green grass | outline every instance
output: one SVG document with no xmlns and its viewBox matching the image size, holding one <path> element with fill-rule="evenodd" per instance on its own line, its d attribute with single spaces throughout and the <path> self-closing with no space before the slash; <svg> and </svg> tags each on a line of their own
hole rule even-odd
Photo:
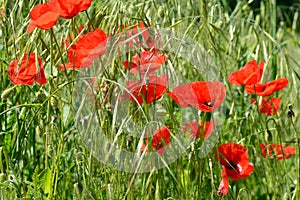
<svg viewBox="0 0 300 200">
<path fill-rule="evenodd" d="M 299 140 L 300 85 L 299 40 L 299 27 L 298 10 L 294 12 L 290 21 L 277 18 L 276 8 L 271 1 L 265 1 L 258 10 L 252 11 L 246 1 L 240 1 L 232 12 L 219 1 L 198 0 L 192 1 L 177 0 L 109 1 L 93 1 L 92 6 L 71 20 L 62 19 L 49 31 L 37 30 L 30 34 L 25 33 L 30 20 L 29 13 L 32 7 L 41 1 L 15 1 L 1 0 L 5 9 L 5 15 L 1 22 L 0 53 L 0 92 L 13 87 L 7 75 L 7 70 L 10 62 L 29 52 L 37 52 L 43 61 L 48 81 L 46 85 L 20 86 L 15 87 L 7 98 L 0 99 L 0 199 L 223 199 L 300 199 Z M 195 44 L 201 45 L 210 56 L 210 62 L 201 68 L 212 69 L 217 73 L 212 78 L 208 72 L 200 73 L 199 66 L 193 65 L 184 57 L 179 57 L 173 52 L 165 51 L 169 58 L 168 67 L 182 76 L 169 81 L 174 85 L 184 79 L 194 81 L 202 79 L 222 81 L 227 89 L 226 98 L 216 118 L 224 121 L 214 133 L 220 137 L 212 150 L 203 158 L 199 157 L 202 141 L 198 140 L 190 146 L 185 154 L 164 168 L 144 173 L 129 173 L 120 171 L 96 159 L 89 150 L 75 125 L 77 111 L 73 110 L 74 94 L 78 88 L 74 80 L 82 71 L 62 71 L 58 68 L 61 63 L 67 61 L 66 53 L 61 43 L 70 34 L 77 36 L 76 27 L 83 24 L 87 29 L 91 26 L 102 29 L 107 35 L 118 32 L 123 24 L 128 25 L 141 21 L 161 29 L 167 28 L 194 40 Z M 237 70 L 253 59 L 265 61 L 265 70 L 262 81 L 270 81 L 280 77 L 286 77 L 289 81 L 288 86 L 274 95 L 283 99 L 278 115 L 273 116 L 262 115 L 250 102 L 251 95 L 246 94 L 241 87 L 235 87 L 229 84 L 227 77 L 230 73 Z M 229 194 L 223 198 L 216 195 L 221 178 L 221 165 L 213 158 L 217 147 L 226 142 L 234 142 L 244 145 L 248 150 L 250 162 L 254 164 L 254 171 L 248 178 L 235 181 L 231 180 Z M 113 123 L 113 118 L 120 120 L 122 110 L 108 110 L 102 102 L 100 113 L 101 130 L 111 142 L 116 138 L 120 148 L 124 148 L 129 151 L 135 151 L 139 140 L 134 139 L 131 145 L 126 144 L 130 131 L 124 130 L 118 137 L 119 123 Z M 105 81 L 110 92 L 109 100 L 113 102 L 115 89 L 128 78 L 121 63 L 122 59 L 116 57 L 99 76 L 100 84 Z M 291 159 L 280 161 L 262 158 L 259 143 L 267 141 L 274 143 L 288 143 L 297 148 L 297 152 Z M 174 139 L 180 132 L 178 124 L 183 114 L 180 108 L 165 94 L 163 100 L 156 106 L 161 106 L 169 113 L 164 120 L 172 128 Z M 133 104 L 129 106 L 133 119 L 142 129 L 145 123 L 142 118 L 141 110 L 135 109 Z M 291 103 L 296 116 L 292 120 L 286 116 Z M 99 58 L 93 66 L 103 67 L 106 58 Z M 290 8 L 281 8 L 282 13 L 290 14 Z M 145 112 L 149 112 L 146 105 L 142 105 Z M 189 56 L 189 52 L 181 55 Z"/>
</svg>

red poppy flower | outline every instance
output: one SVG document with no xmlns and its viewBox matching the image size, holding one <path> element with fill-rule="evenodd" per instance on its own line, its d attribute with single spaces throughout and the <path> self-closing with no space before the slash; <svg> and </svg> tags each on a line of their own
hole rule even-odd
<svg viewBox="0 0 300 200">
<path fill-rule="evenodd" d="M 47 80 L 45 76 L 42 60 L 38 57 L 38 63 L 36 63 L 36 57 L 34 53 L 30 53 L 28 56 L 28 54 L 24 55 L 24 56 L 20 62 L 20 60 L 16 60 L 12 62 L 9 66 L 8 71 L 8 75 L 13 84 L 18 85 L 16 84 L 27 85 L 32 85 L 35 81 L 39 83 L 40 84 L 44 84 L 48 81 Z"/>
<path fill-rule="evenodd" d="M 160 129 L 155 131 L 152 138 L 152 150 L 155 151 L 156 151 L 156 149 L 161 156 L 164 152 L 164 146 L 169 145 L 171 136 L 170 130 L 168 126 L 165 126 L 161 128 Z M 148 147 L 147 149 L 148 143 L 148 137 L 146 140 L 146 144 L 143 144 L 141 149 L 144 153 L 144 151 L 148 152 Z"/>
<path fill-rule="evenodd" d="M 272 98 L 270 99 L 264 98 L 263 97 L 262 102 L 259 106 L 259 110 L 262 114 L 266 114 L 270 116 L 272 115 L 276 115 L 280 107 L 281 101 L 281 99 L 279 98 Z M 250 99 L 252 103 L 255 103 L 255 100 L 256 99 L 252 98 Z"/>
<path fill-rule="evenodd" d="M 259 82 L 260 82 L 262 75 L 264 67 L 264 63 L 262 60 L 258 66 L 256 60 L 251 60 L 253 61 L 248 62 L 244 67 L 239 70 L 232 73 L 228 76 L 228 79 L 231 84 L 237 86 L 242 85 L 246 85 L 255 84 Z"/>
<path fill-rule="evenodd" d="M 104 55 L 106 50 L 106 35 L 102 30 L 98 29 L 95 30 L 95 31 L 87 33 L 87 34 L 80 37 L 77 42 L 70 47 L 68 54 L 69 63 L 60 66 L 61 69 L 72 69 L 87 68 L 91 66 L 94 60 L 98 58 L 100 56 Z"/>
<path fill-rule="evenodd" d="M 216 125 L 216 122 L 210 121 L 204 123 L 204 122 L 199 123 L 195 121 L 189 121 L 191 122 L 187 122 L 182 128 L 183 128 L 183 133 L 185 133 L 188 131 L 190 132 L 190 136 L 193 138 L 198 138 L 201 136 L 203 137 L 204 135 L 204 139 L 206 139 L 211 136 L 212 132 L 213 132 Z"/>
<path fill-rule="evenodd" d="M 167 59 L 167 55 L 163 54 L 157 54 L 159 53 L 155 50 L 151 50 L 153 51 L 142 51 L 140 57 L 138 53 L 135 54 L 132 59 L 132 62 L 126 61 L 122 62 L 122 63 L 128 71 L 129 69 L 131 73 L 137 74 L 141 74 L 152 73 L 156 70 L 163 64 L 164 64 Z"/>
<path fill-rule="evenodd" d="M 31 17 L 30 23 L 27 29 L 27 33 L 31 33 L 35 28 L 40 28 L 46 30 L 50 29 L 51 28 L 56 24 L 59 16 L 59 12 L 56 11 L 60 8 L 58 8 L 56 2 L 52 0 L 53 1 L 47 2 L 49 3 L 40 4 L 34 7 L 30 12 L 30 19 Z"/>
<path fill-rule="evenodd" d="M 159 49 L 160 48 L 162 43 L 161 41 L 160 34 L 156 31 L 155 36 L 151 35 L 149 31 L 149 28 L 145 26 L 145 24 L 141 21 L 137 23 L 127 26 L 123 26 L 123 30 L 126 29 L 124 33 L 124 38 L 121 38 L 119 42 L 121 46 L 122 45 L 127 46 L 131 49 L 140 48 L 147 49 L 151 49 L 155 48 Z"/>
<path fill-rule="evenodd" d="M 280 79 L 276 79 L 276 80 L 264 83 L 259 83 L 251 85 L 247 85 L 245 88 L 246 92 L 250 94 L 255 94 L 261 96 L 269 96 L 278 91 L 284 88 L 288 83 L 288 79 L 284 78 L 278 78 Z"/>
<path fill-rule="evenodd" d="M 125 98 L 134 102 L 137 104 L 137 103 L 142 104 L 145 100 L 147 104 L 151 103 L 156 100 L 160 99 L 165 91 L 168 84 L 168 79 L 167 75 L 164 74 L 160 76 L 157 76 L 153 74 L 150 74 L 146 79 L 144 76 L 145 80 L 143 81 L 138 81 L 136 82 L 132 81 L 128 81 L 126 84 L 126 90 L 124 95 L 124 99 Z"/>
<path fill-rule="evenodd" d="M 216 81 L 212 82 L 208 81 L 197 81 L 199 82 L 194 82 L 186 84 L 180 85 L 174 88 L 172 92 L 168 92 L 167 94 L 177 103 L 181 106 L 183 107 L 187 107 L 190 105 L 205 112 L 210 112 L 215 110 L 220 106 L 224 99 L 226 95 L 226 89 L 223 83 Z"/>
<path fill-rule="evenodd" d="M 224 166 L 226 168 L 226 172 L 229 178 L 236 180 L 248 177 L 252 172 L 254 168 L 253 164 L 249 162 L 248 157 L 248 153 L 246 149 L 246 148 L 241 145 L 229 142 L 221 145 L 218 148 L 218 155 L 216 152 L 215 157 L 215 158 L 220 161 L 220 164 Z"/>
<path fill-rule="evenodd" d="M 92 2 L 92 0 L 53 0 L 56 1 L 59 6 L 59 16 L 63 18 L 70 19 L 77 15 L 81 12 L 89 8 Z"/>
<path fill-rule="evenodd" d="M 221 145 L 218 148 L 218 153 L 215 154 L 215 159 L 219 161 L 222 166 L 223 164 L 222 175 L 222 179 L 221 183 L 219 187 L 219 191 L 222 195 L 226 195 L 228 191 L 228 177 L 234 180 L 236 180 L 248 177 L 252 172 L 254 168 L 253 164 L 249 162 L 248 157 L 248 153 L 246 149 L 246 148 L 241 145 L 229 142 Z"/>
<path fill-rule="evenodd" d="M 292 146 L 285 146 L 285 144 L 279 145 L 281 144 L 266 144 L 260 143 L 260 147 L 262 152 L 262 155 L 265 159 L 267 156 L 267 154 L 272 158 L 276 156 L 279 161 L 283 160 L 284 159 L 288 159 L 292 157 L 292 155 L 296 153 L 296 148 Z M 273 155 L 274 154 L 276 155 Z"/>
</svg>

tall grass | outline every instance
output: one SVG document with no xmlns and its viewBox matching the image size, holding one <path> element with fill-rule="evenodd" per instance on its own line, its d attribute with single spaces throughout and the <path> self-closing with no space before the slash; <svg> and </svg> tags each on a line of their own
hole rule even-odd
<svg viewBox="0 0 300 200">
<path fill-rule="evenodd" d="M 293 6 L 294 12 L 290 21 L 280 21 L 277 11 L 279 7 L 272 1 L 262 1 L 258 12 L 252 10 L 247 1 L 240 1 L 231 12 L 225 1 L 196 0 L 192 1 L 177 0 L 109 1 L 94 1 L 89 9 L 72 20 L 60 19 L 57 25 L 49 31 L 37 30 L 30 34 L 25 33 L 30 20 L 29 13 L 33 6 L 44 2 L 33 0 L 26 1 L 18 0 L 14 1 L 2 0 L 5 11 L 4 18 L 0 19 L 0 74 L 1 78 L 0 87 L 1 92 L 11 89 L 10 94 L 0 100 L 0 199 L 223 199 L 299 199 L 300 194 L 299 131 L 299 103 L 300 65 L 298 60 L 299 50 L 299 26 L 298 11 Z M 57 67 L 68 60 L 62 42 L 70 35 L 78 36 L 77 27 L 82 24 L 87 31 L 90 26 L 104 30 L 108 35 L 120 31 L 123 25 L 129 25 L 141 21 L 162 29 L 167 28 L 191 38 L 209 53 L 218 80 L 222 80 L 227 89 L 227 95 L 223 105 L 224 122 L 216 131 L 220 139 L 204 159 L 199 157 L 200 141 L 192 144 L 187 153 L 163 169 L 142 173 L 129 173 L 120 171 L 97 160 L 85 145 L 75 125 L 73 105 L 74 79 L 79 72 L 71 71 L 62 71 Z M 263 115 L 249 102 L 250 95 L 244 93 L 242 88 L 231 86 L 227 79 L 228 74 L 239 69 L 252 59 L 265 60 L 265 70 L 262 81 L 270 81 L 280 77 L 286 77 L 289 81 L 288 87 L 274 95 L 282 99 L 282 104 L 278 114 L 274 116 Z M 230 193 L 225 197 L 218 196 L 217 191 L 221 178 L 221 165 L 213 158 L 218 145 L 226 142 L 234 142 L 242 144 L 248 149 L 249 159 L 255 166 L 254 173 L 247 178 L 237 181 L 231 181 Z M 29 52 L 35 52 L 42 58 L 48 80 L 47 85 L 13 86 L 6 73 L 10 62 Z M 275 159 L 262 158 L 259 143 L 266 141 L 273 143 L 287 143 L 297 148 L 297 153 L 291 158 L 279 162 Z M 113 90 L 114 84 L 125 74 L 119 60 L 114 60 L 99 77 L 108 83 L 108 90 Z M 196 67 L 170 53 L 169 56 L 175 69 L 181 72 L 189 80 L 198 80 L 202 78 Z M 103 120 L 104 126 L 100 127 L 113 139 L 118 130 L 113 130 L 106 121 L 113 119 L 113 112 L 102 105 Z M 124 133 L 119 137 L 120 146 L 134 151 L 134 146 L 127 145 L 128 137 Z M 288 104 L 293 104 L 294 118 L 287 118 Z M 173 119 L 171 113 L 168 123 L 176 127 L 174 120 L 178 119 L 175 108 Z M 169 98 L 165 105 L 174 108 L 174 103 Z M 289 12 L 288 8 L 280 10 L 284 14 Z"/>
</svg>

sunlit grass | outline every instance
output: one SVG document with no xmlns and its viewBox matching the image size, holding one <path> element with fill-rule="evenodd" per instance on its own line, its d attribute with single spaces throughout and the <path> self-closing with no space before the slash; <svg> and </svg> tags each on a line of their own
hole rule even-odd
<svg viewBox="0 0 300 200">
<path fill-rule="evenodd" d="M 260 9 L 253 11 L 247 3 L 238 3 L 232 12 L 228 12 L 228 8 L 223 1 L 208 1 L 204 0 L 190 1 L 155 1 L 93 1 L 92 6 L 71 20 L 59 19 L 58 23 L 49 31 L 37 29 L 30 34 L 25 33 L 30 20 L 29 13 L 33 6 L 42 1 L 12 1 L 2 0 L 5 11 L 0 24 L 0 92 L 11 90 L 0 102 L 0 194 L 3 199 L 124 199 L 218 199 L 217 191 L 221 178 L 222 167 L 214 157 L 217 147 L 226 142 L 233 142 L 241 144 L 247 148 L 250 160 L 254 165 L 254 171 L 249 177 L 236 181 L 230 180 L 229 194 L 223 199 L 299 199 L 300 194 L 299 143 L 299 103 L 300 65 L 298 60 L 299 50 L 299 21 L 297 11 L 289 21 L 280 21 L 281 17 L 274 19 L 276 15 L 270 1 L 263 3 Z M 210 56 L 209 65 L 216 73 L 212 80 L 205 74 L 201 74 L 197 66 L 193 66 L 184 58 L 180 58 L 173 52 L 165 51 L 169 58 L 165 66 L 170 71 L 175 70 L 188 80 L 195 81 L 202 79 L 211 81 L 218 80 L 223 82 L 226 87 L 226 97 L 218 116 L 224 120 L 215 132 L 219 138 L 213 149 L 203 158 L 199 157 L 202 141 L 198 140 L 189 147 L 184 155 L 163 169 L 137 174 L 119 171 L 98 161 L 88 149 L 75 126 L 76 122 L 75 117 L 76 111 L 72 110 L 74 89 L 77 89 L 74 80 L 81 71 L 60 71 L 59 66 L 67 61 L 67 53 L 62 44 L 68 36 L 80 37 L 77 27 L 84 24 L 84 34 L 95 28 L 100 28 L 108 35 L 120 32 L 123 25 L 127 26 L 142 21 L 147 25 L 162 29 L 166 28 L 190 38 L 203 47 Z M 282 98 L 281 107 L 277 115 L 269 116 L 261 114 L 250 101 L 251 95 L 245 93 L 242 87 L 231 86 L 226 76 L 242 67 L 249 61 L 254 59 L 266 62 L 262 81 L 267 82 L 284 76 L 290 81 L 287 87 L 272 96 Z M 31 86 L 14 86 L 6 74 L 10 62 L 30 52 L 35 52 L 43 61 L 48 82 L 44 85 L 35 84 Z M 100 121 L 102 130 L 112 141 L 117 138 L 119 145 L 129 151 L 135 151 L 139 141 L 134 139 L 130 145 L 126 144 L 130 138 L 125 130 L 119 137 L 117 124 L 112 121 L 123 110 L 111 109 L 102 102 Z M 122 64 L 126 55 L 115 59 L 101 74 L 98 85 L 107 84 L 107 89 L 110 93 L 110 97 L 98 97 L 116 104 L 114 93 L 116 87 L 126 82 L 127 75 Z M 279 161 L 262 157 L 259 146 L 261 142 L 284 143 L 297 147 L 297 153 L 287 160 Z M 164 99 L 154 107 L 169 111 L 168 115 L 164 115 L 174 137 L 182 132 L 178 124 L 182 116 L 179 106 L 164 94 Z M 143 114 L 133 104 L 128 106 L 134 119 L 143 126 Z M 295 118 L 287 118 L 289 104 L 293 106 Z M 99 58 L 93 66 L 101 67 L 106 62 L 105 58 Z M 181 79 L 176 77 L 170 81 L 170 91 Z"/>
</svg>

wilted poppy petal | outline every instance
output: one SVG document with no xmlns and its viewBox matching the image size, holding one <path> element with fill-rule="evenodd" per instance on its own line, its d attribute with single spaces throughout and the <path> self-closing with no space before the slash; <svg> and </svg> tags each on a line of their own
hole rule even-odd
<svg viewBox="0 0 300 200">
<path fill-rule="evenodd" d="M 247 85 L 245 88 L 246 92 L 250 94 L 255 94 L 261 96 L 269 96 L 278 91 L 282 89 L 287 86 L 288 82 L 288 79 L 284 78 L 278 78 L 280 79 L 276 79 L 276 80 L 264 83 L 259 83 L 252 85 Z"/>
<path fill-rule="evenodd" d="M 260 147 L 262 152 L 262 157 L 266 158 L 268 154 L 268 157 L 269 155 L 271 159 L 274 158 L 274 153 L 279 161 L 280 161 L 284 159 L 288 159 L 291 158 L 292 155 L 296 153 L 296 148 L 292 146 L 285 146 L 285 144 L 268 144 L 260 143 Z"/>
<path fill-rule="evenodd" d="M 266 114 L 270 116 L 272 115 L 276 115 L 280 107 L 281 101 L 281 99 L 279 98 L 273 98 L 269 99 L 267 98 L 263 98 L 261 104 L 259 106 L 259 110 L 262 114 Z M 256 102 L 254 98 L 250 98 L 251 102 L 254 103 Z"/>
<path fill-rule="evenodd" d="M 248 62 L 244 67 L 239 70 L 232 73 L 228 76 L 228 79 L 231 84 L 237 86 L 242 85 L 246 85 L 255 84 L 259 82 L 260 82 L 262 75 L 264 67 L 264 62 L 260 62 L 260 63 L 258 66 L 256 60 L 251 60 L 253 61 Z"/>
<path fill-rule="evenodd" d="M 223 196 L 227 195 L 227 194 L 229 190 L 229 182 L 228 177 L 226 172 L 226 168 L 224 167 L 223 166 L 222 173 L 222 179 L 218 188 L 218 191 L 221 196 Z"/>
</svg>

